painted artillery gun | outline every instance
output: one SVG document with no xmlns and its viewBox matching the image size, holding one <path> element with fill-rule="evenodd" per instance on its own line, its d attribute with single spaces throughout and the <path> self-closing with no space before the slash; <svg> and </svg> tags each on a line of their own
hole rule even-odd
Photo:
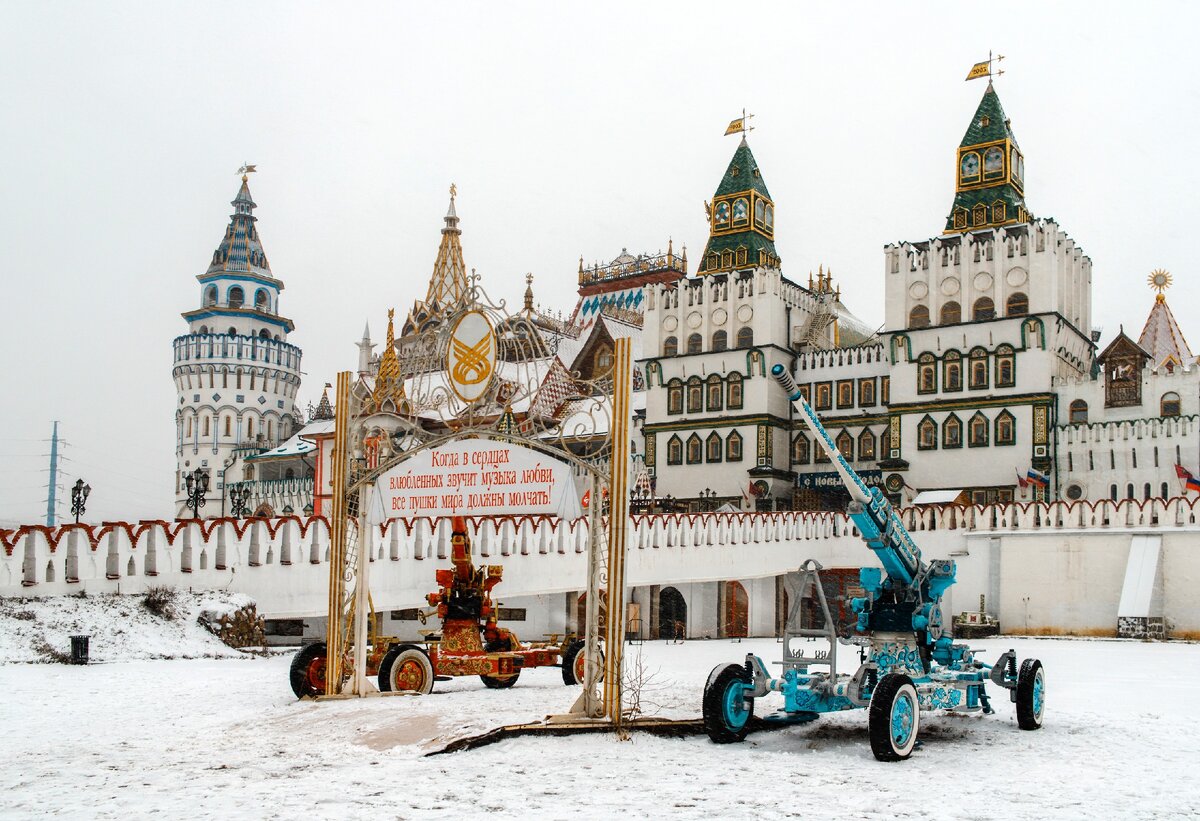
<svg viewBox="0 0 1200 821">
<path fill-rule="evenodd" d="M 784 707 L 764 720 L 793 723 L 813 721 L 823 713 L 867 707 L 871 750 L 879 761 L 908 759 L 917 742 L 921 711 L 937 710 L 994 713 L 986 691 L 987 680 L 1009 691 L 1021 730 L 1035 730 L 1042 726 L 1046 680 L 1040 660 L 1026 659 L 1018 668 L 1015 653 L 1009 649 L 992 665 L 978 659 L 966 645 L 954 643 L 942 617 L 941 598 L 956 579 L 956 566 L 952 560 L 927 561 L 879 488 L 870 489 L 850 467 L 784 367 L 776 363 L 771 372 L 806 421 L 837 470 L 851 498 L 847 513 L 868 547 L 883 566 L 862 568 L 858 579 L 865 595 L 850 600 L 856 618 L 855 635 L 840 637 L 820 579 L 821 566 L 811 559 L 803 564 L 798 594 L 793 597 L 784 634 L 782 673 L 773 677 L 761 659 L 749 653 L 742 664 L 717 665 L 710 675 L 704 690 L 703 713 L 706 730 L 715 743 L 739 742 L 746 736 L 756 700 L 776 691 L 784 695 Z M 822 629 L 798 625 L 802 597 L 811 585 L 825 622 Z M 860 646 L 860 665 L 853 675 L 837 673 L 837 649 L 840 643 Z M 829 649 L 806 656 L 802 645 L 819 636 L 829 640 Z"/>
<path fill-rule="evenodd" d="M 583 681 L 584 643 L 568 634 L 561 642 L 550 641 L 522 644 L 513 631 L 497 626 L 497 607 L 491 599 L 492 590 L 501 581 L 503 568 L 497 565 L 474 566 L 464 517 L 454 517 L 451 538 L 451 567 L 435 571 L 439 590 L 425 597 L 442 623 L 441 631 L 428 633 L 423 643 L 404 642 L 394 637 L 372 636 L 367 657 L 367 674 L 376 677 L 381 692 L 404 691 L 428 694 L 436 681 L 477 674 L 487 687 L 500 690 L 515 685 L 523 669 L 561 665 L 564 684 L 573 685 Z M 291 669 L 291 684 L 298 698 L 325 693 L 325 643 L 308 645 L 295 656 Z"/>
</svg>

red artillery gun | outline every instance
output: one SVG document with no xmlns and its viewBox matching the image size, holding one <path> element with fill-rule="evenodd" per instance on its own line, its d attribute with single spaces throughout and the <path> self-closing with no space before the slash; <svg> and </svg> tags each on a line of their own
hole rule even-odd
<svg viewBox="0 0 1200 821">
<path fill-rule="evenodd" d="M 503 569 L 500 565 L 475 566 L 471 560 L 465 517 L 453 517 L 451 541 L 451 567 L 435 571 L 439 590 L 425 597 L 443 623 L 441 632 L 427 635 L 424 646 L 389 637 L 372 636 L 367 659 L 367 674 L 376 676 L 380 691 L 406 691 L 429 694 L 435 681 L 453 677 L 478 675 L 488 688 L 501 689 L 513 686 L 524 668 L 561 666 L 564 685 L 580 684 L 584 677 L 584 642 L 568 634 L 561 643 L 553 641 L 522 644 L 514 632 L 497 625 L 497 610 L 490 593 L 501 580 Z M 291 684 L 298 698 L 324 694 L 326 646 L 322 641 L 302 648 L 291 664 Z M 350 653 L 342 669 L 351 670 Z"/>
</svg>

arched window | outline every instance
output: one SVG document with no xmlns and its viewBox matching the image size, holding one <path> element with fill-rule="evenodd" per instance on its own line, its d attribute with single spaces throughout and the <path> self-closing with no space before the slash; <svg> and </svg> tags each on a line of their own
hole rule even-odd
<svg viewBox="0 0 1200 821">
<path fill-rule="evenodd" d="M 703 341 L 702 337 L 698 332 L 688 335 L 686 352 L 689 354 L 694 354 L 701 353 L 703 348 Z"/>
<path fill-rule="evenodd" d="M 693 433 L 687 440 L 686 457 L 687 464 L 698 464 L 702 462 L 702 442 L 698 435 Z"/>
<path fill-rule="evenodd" d="M 942 428 L 942 448 L 962 448 L 962 423 L 956 415 L 952 414 L 944 421 Z"/>
<path fill-rule="evenodd" d="M 1169 490 L 1168 483 L 1164 482 L 1161 486 L 1161 491 L 1160 498 L 1166 499 L 1169 498 Z"/>
<path fill-rule="evenodd" d="M 953 350 L 948 352 L 944 355 L 943 362 L 943 391 L 960 391 L 962 388 L 962 369 L 961 354 Z"/>
<path fill-rule="evenodd" d="M 961 307 L 959 303 L 955 301 L 951 301 L 944 304 L 941 309 L 940 318 L 940 324 L 953 324 L 961 322 Z"/>
<path fill-rule="evenodd" d="M 244 303 L 244 290 L 239 286 L 233 286 L 229 289 L 228 296 L 228 303 L 230 308 L 240 308 Z"/>
<path fill-rule="evenodd" d="M 936 393 L 937 389 L 937 382 L 935 358 L 932 353 L 927 352 L 920 355 L 918 362 L 918 393 L 926 394 L 929 393 Z"/>
<path fill-rule="evenodd" d="M 1006 307 L 1006 316 L 1020 316 L 1027 315 L 1029 311 L 1029 303 L 1027 295 L 1021 292 L 1017 292 L 1010 295 L 1007 300 Z"/>
<path fill-rule="evenodd" d="M 210 417 L 206 416 L 203 419 L 203 430 L 202 435 L 206 437 L 210 435 Z"/>
<path fill-rule="evenodd" d="M 232 425 L 232 418 L 227 414 L 224 418 L 224 436 L 229 437 L 232 435 L 231 431 Z"/>
<path fill-rule="evenodd" d="M 737 349 L 743 349 L 752 347 L 754 343 L 753 330 L 750 326 L 744 326 L 737 331 L 736 338 Z"/>
<path fill-rule="evenodd" d="M 927 450 L 936 449 L 937 445 L 937 425 L 928 415 L 918 424 L 918 450 Z"/>
<path fill-rule="evenodd" d="M 730 410 L 742 409 L 743 405 L 743 378 L 741 374 L 737 372 L 731 372 L 727 378 L 728 387 L 727 406 Z"/>
<path fill-rule="evenodd" d="M 1135 498 L 1135 491 L 1133 483 L 1128 483 L 1126 490 L 1126 498 L 1131 500 Z"/>
<path fill-rule="evenodd" d="M 969 369 L 969 388 L 974 389 L 984 389 L 988 387 L 988 354 L 985 349 L 977 347 L 970 352 Z"/>
<path fill-rule="evenodd" d="M 209 332 L 208 325 L 202 325 L 199 329 L 198 333 L 206 336 Z"/>
<path fill-rule="evenodd" d="M 996 352 L 996 377 L 995 381 L 996 387 L 1013 387 L 1015 383 L 1015 355 L 1012 346 L 1005 344 L 997 347 Z"/>
<path fill-rule="evenodd" d="M 601 375 L 606 374 L 613 369 L 614 361 L 614 357 L 613 350 L 606 346 L 598 351 L 595 358 L 593 371 L 595 375 Z"/>
<path fill-rule="evenodd" d="M 723 351 L 727 349 L 727 333 L 723 330 L 718 330 L 713 333 L 712 340 L 712 351 L 717 352 Z"/>
<path fill-rule="evenodd" d="M 1088 403 L 1080 398 L 1071 402 L 1069 408 L 1069 420 L 1070 424 L 1087 424 L 1088 420 Z"/>
<path fill-rule="evenodd" d="M 792 460 L 794 464 L 808 464 L 810 460 L 810 444 L 805 435 L 801 434 L 796 436 L 793 442 Z"/>
<path fill-rule="evenodd" d="M 719 434 L 713 432 L 706 438 L 706 461 L 710 463 L 718 462 L 722 462 L 723 443 Z"/>
<path fill-rule="evenodd" d="M 737 462 L 742 460 L 743 456 L 743 440 L 741 436 L 737 431 L 732 431 L 726 439 L 726 461 L 731 462 Z"/>
<path fill-rule="evenodd" d="M 692 377 L 688 379 L 686 393 L 688 413 L 697 413 L 703 411 L 703 391 L 702 384 L 699 377 Z"/>
<path fill-rule="evenodd" d="M 285 479 L 291 479 L 295 478 L 294 468 L 287 468 L 285 472 Z"/>
<path fill-rule="evenodd" d="M 1164 417 L 1178 417 L 1181 413 L 1181 407 L 1180 398 L 1178 394 L 1174 392 L 1167 392 L 1162 395 L 1160 402 L 1160 415 Z"/>
<path fill-rule="evenodd" d="M 1118 487 L 1115 483 L 1110 485 L 1110 497 L 1113 502 L 1118 501 Z"/>
<path fill-rule="evenodd" d="M 265 340 L 269 340 L 271 337 L 269 330 L 264 328 L 264 329 L 260 330 L 259 337 Z"/>
<path fill-rule="evenodd" d="M 668 440 L 667 459 L 669 465 L 678 465 L 682 464 L 682 441 L 678 435 L 674 435 Z"/>
<path fill-rule="evenodd" d="M 227 335 L 231 337 L 237 337 L 237 332 L 236 327 L 230 326 L 227 331 Z"/>
<path fill-rule="evenodd" d="M 203 304 L 207 307 L 216 305 L 218 292 L 216 285 L 209 285 L 205 290 Z"/>
<path fill-rule="evenodd" d="M 988 297 L 981 297 L 975 301 L 972 311 L 972 320 L 990 320 L 995 318 L 995 308 L 992 299 Z"/>
<path fill-rule="evenodd" d="M 864 429 L 858 438 L 858 445 L 859 459 L 864 460 L 875 460 L 875 438 L 873 433 L 868 429 Z"/>
<path fill-rule="evenodd" d="M 670 414 L 678 414 L 683 412 L 683 386 L 681 381 L 677 379 L 671 379 L 667 386 L 667 412 Z"/>
<path fill-rule="evenodd" d="M 911 309 L 908 324 L 910 328 L 923 328 L 930 326 L 930 317 L 929 308 L 924 305 L 916 305 Z"/>
<path fill-rule="evenodd" d="M 968 447 L 984 447 L 988 445 L 990 424 L 986 416 L 980 412 L 976 412 L 971 418 L 968 424 Z"/>
<path fill-rule="evenodd" d="M 1007 411 L 1003 411 L 996 417 L 995 428 L 995 442 L 997 446 L 1011 445 L 1015 445 L 1015 419 L 1011 413 Z"/>
<path fill-rule="evenodd" d="M 854 461 L 854 442 L 853 438 L 848 431 L 843 430 L 836 438 L 835 443 L 839 452 L 844 459 L 849 462 Z"/>
<path fill-rule="evenodd" d="M 663 343 L 663 356 L 666 357 L 676 356 L 678 352 L 678 339 L 674 336 L 668 336 Z"/>
<path fill-rule="evenodd" d="M 248 439 L 253 439 L 254 431 L 254 421 L 252 417 L 247 419 L 247 424 L 246 435 Z"/>
<path fill-rule="evenodd" d="M 260 289 L 256 291 L 255 298 L 255 309 L 262 311 L 266 311 L 268 308 L 268 302 L 269 298 L 265 289 Z"/>
<path fill-rule="evenodd" d="M 765 201 L 761 199 L 756 199 L 754 208 L 756 225 L 762 226 L 764 224 L 765 216 Z"/>
<path fill-rule="evenodd" d="M 735 226 L 745 224 L 749 219 L 749 208 L 748 201 L 744 198 L 737 198 L 733 204 L 733 221 Z"/>
<path fill-rule="evenodd" d="M 722 381 L 718 375 L 714 374 L 708 377 L 706 388 L 706 409 L 709 411 L 718 411 L 722 410 L 724 394 Z"/>
</svg>

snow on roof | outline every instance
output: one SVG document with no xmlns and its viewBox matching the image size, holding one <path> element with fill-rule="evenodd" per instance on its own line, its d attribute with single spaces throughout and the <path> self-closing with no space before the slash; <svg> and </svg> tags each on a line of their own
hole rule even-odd
<svg viewBox="0 0 1200 821">
<path fill-rule="evenodd" d="M 913 505 L 928 504 L 944 504 L 953 503 L 957 501 L 963 492 L 963 489 L 952 489 L 948 490 L 937 490 L 923 491 L 917 494 L 912 501 Z"/>
<path fill-rule="evenodd" d="M 315 450 L 316 446 L 309 440 L 302 437 L 324 431 L 317 431 L 313 428 L 328 426 L 330 432 L 333 428 L 333 420 L 324 420 L 323 421 L 311 423 L 303 428 L 276 448 L 262 453 L 247 457 L 245 461 L 284 457 L 293 457 L 309 453 Z"/>
</svg>

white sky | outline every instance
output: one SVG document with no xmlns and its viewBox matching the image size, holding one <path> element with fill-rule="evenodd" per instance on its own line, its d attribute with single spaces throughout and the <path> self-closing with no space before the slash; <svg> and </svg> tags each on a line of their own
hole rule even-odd
<svg viewBox="0 0 1200 821">
<path fill-rule="evenodd" d="M 426 289 L 451 182 L 456 182 L 465 256 L 491 291 L 518 301 L 529 271 L 540 302 L 567 311 L 573 305 L 579 255 L 590 261 L 687 243 L 694 267 L 707 235 L 703 212 L 737 143 L 721 133 L 744 106 L 756 115 L 751 143 L 777 207 L 777 244 L 787 276 L 801 282 L 821 262 L 832 269 L 849 307 L 874 326 L 882 323 L 882 244 L 939 235 L 953 197 L 954 153 L 985 86 L 961 79 L 992 48 L 1007 56 L 997 88 L 1027 159 L 1027 202 L 1035 216 L 1054 216 L 1093 260 L 1095 320 L 1110 338 L 1120 323 L 1136 335 L 1153 301 L 1144 279 L 1153 268 L 1167 267 L 1178 279 L 1168 297 L 1186 334 L 1198 330 L 1192 306 L 1200 295 L 1190 240 L 1200 173 L 1190 157 L 1200 119 L 1194 37 L 1200 11 L 1186 3 L 822 4 L 595 4 L 447 3 L 362 5 L 302 3 L 5 3 L 0 6 L 0 180 L 0 229 L 5 291 L 0 347 L 0 520 L 38 521 L 43 517 L 51 419 L 68 441 L 62 486 L 82 475 L 94 488 L 88 520 L 171 515 L 174 462 L 172 339 L 187 328 L 179 313 L 199 305 L 198 282 L 227 223 L 242 161 L 259 164 L 251 183 L 263 242 L 274 272 L 287 284 L 280 307 L 298 326 L 290 340 L 304 349 L 303 406 L 340 370 L 353 368 L 364 319 L 382 339 L 388 306 L 400 313 Z"/>
</svg>

